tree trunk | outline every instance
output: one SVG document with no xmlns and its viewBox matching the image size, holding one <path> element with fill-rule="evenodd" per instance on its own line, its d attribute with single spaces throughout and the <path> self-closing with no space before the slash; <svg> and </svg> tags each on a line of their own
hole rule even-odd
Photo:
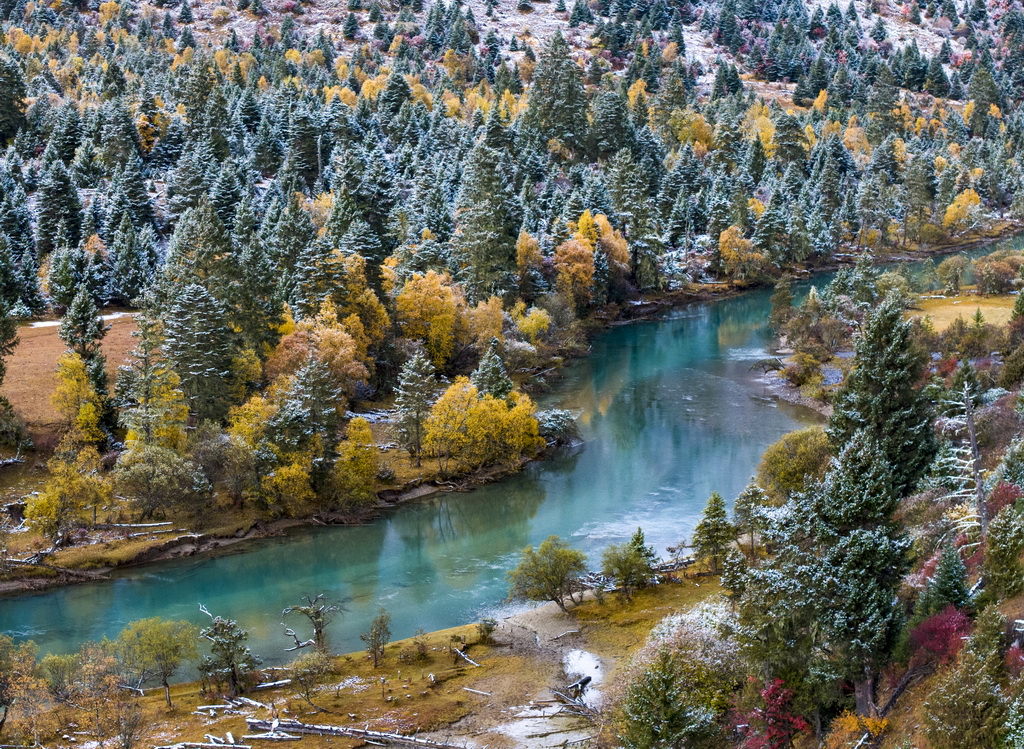
<svg viewBox="0 0 1024 749">
<path fill-rule="evenodd" d="M 163 676 L 162 680 L 162 684 L 164 691 L 166 703 L 169 709 L 173 709 L 173 706 L 171 698 L 169 684 L 167 678 Z"/>
<path fill-rule="evenodd" d="M 988 527 L 988 521 L 984 487 L 980 467 L 980 453 L 976 433 L 972 399 L 967 385 L 965 385 L 964 394 L 966 413 L 966 419 L 972 455 L 972 466 L 976 489 L 976 502 L 980 525 L 980 536 L 982 545 L 986 542 Z"/>
<path fill-rule="evenodd" d="M 858 715 L 865 717 L 875 717 L 877 710 L 874 699 L 874 691 L 875 681 L 870 669 L 865 669 L 865 678 L 861 680 L 856 681 L 854 685 L 856 708 Z"/>
</svg>

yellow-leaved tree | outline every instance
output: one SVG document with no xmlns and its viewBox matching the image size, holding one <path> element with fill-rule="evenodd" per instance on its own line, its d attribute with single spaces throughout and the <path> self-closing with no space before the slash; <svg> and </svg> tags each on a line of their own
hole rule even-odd
<svg viewBox="0 0 1024 749">
<path fill-rule="evenodd" d="M 85 361 L 77 353 L 67 352 L 58 359 L 57 386 L 51 398 L 51 403 L 60 415 L 65 429 L 64 442 L 70 450 L 80 446 L 97 444 L 103 440 L 103 434 L 100 428 L 100 420 L 102 409 L 101 401 L 90 381 Z"/>
<path fill-rule="evenodd" d="M 554 262 L 557 274 L 556 279 L 556 287 L 579 312 L 585 309 L 592 299 L 595 268 L 594 251 L 592 247 L 574 236 L 559 245 L 555 251 Z"/>
<path fill-rule="evenodd" d="M 976 227 L 980 222 L 980 209 L 981 199 L 977 192 L 971 188 L 967 188 L 958 194 L 947 208 L 944 214 L 942 223 L 944 228 L 952 234 L 960 234 Z"/>
<path fill-rule="evenodd" d="M 763 271 L 766 261 L 765 256 L 755 250 L 752 242 L 744 237 L 740 227 L 733 225 L 721 232 L 719 239 L 719 251 L 722 263 L 727 274 L 732 277 L 742 280 L 756 276 Z"/>
<path fill-rule="evenodd" d="M 339 455 L 334 467 L 333 475 L 334 485 L 341 503 L 345 505 L 357 504 L 361 505 L 370 504 L 376 500 L 375 490 L 377 473 L 379 468 L 379 459 L 370 425 L 365 419 L 357 417 L 349 423 L 346 434 L 346 438 L 339 446 L 338 451 Z"/>
<path fill-rule="evenodd" d="M 99 508 L 110 503 L 112 499 L 111 486 L 101 473 L 101 462 L 99 454 L 94 446 L 86 446 L 78 450 L 76 454 L 60 453 L 48 463 L 49 477 L 42 491 L 28 500 L 25 515 L 29 525 L 51 540 L 55 548 L 62 543 L 70 531 L 88 522 L 90 511 L 94 522 Z"/>
<path fill-rule="evenodd" d="M 396 300 L 396 309 L 402 333 L 406 337 L 423 341 L 432 364 L 439 370 L 444 369 L 456 349 L 456 345 L 466 337 L 466 324 L 465 319 L 466 303 L 461 289 L 453 283 L 449 275 L 431 270 L 423 275 L 415 274 L 406 283 Z"/>
<path fill-rule="evenodd" d="M 458 377 L 434 405 L 425 423 L 424 453 L 437 459 L 439 468 L 444 473 L 455 473 L 492 465 L 514 467 L 525 456 L 532 454 L 543 445 L 533 403 L 526 395 L 515 391 L 503 400 L 480 392 L 467 377 Z"/>
</svg>

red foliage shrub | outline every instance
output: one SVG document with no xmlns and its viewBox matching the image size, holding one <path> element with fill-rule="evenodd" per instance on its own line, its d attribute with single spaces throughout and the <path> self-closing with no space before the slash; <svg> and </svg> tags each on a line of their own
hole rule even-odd
<svg viewBox="0 0 1024 749">
<path fill-rule="evenodd" d="M 1024 492 L 1017 485 L 1004 482 L 1000 482 L 991 492 L 987 501 L 988 516 L 991 518 L 996 516 L 1000 511 L 1006 507 L 1014 504 L 1019 499 L 1024 496 Z"/>
<path fill-rule="evenodd" d="M 929 662 L 948 663 L 954 659 L 963 645 L 964 639 L 970 633 L 972 626 L 970 619 L 962 612 L 950 605 L 940 612 L 926 619 L 911 631 L 910 638 L 913 655 L 911 660 L 912 666 Z"/>
<path fill-rule="evenodd" d="M 939 361 L 936 365 L 937 374 L 944 379 L 950 378 L 959 366 L 959 360 L 954 357 L 949 357 Z"/>
<path fill-rule="evenodd" d="M 1004 662 L 1008 672 L 1013 679 L 1019 678 L 1024 668 L 1024 651 L 1018 643 L 1014 643 L 1007 651 L 1004 658 Z"/>
<path fill-rule="evenodd" d="M 765 706 L 753 710 L 747 717 L 748 733 L 741 745 L 742 749 L 787 749 L 792 746 L 794 737 L 801 733 L 807 733 L 812 729 L 806 720 L 792 711 L 794 691 L 784 687 L 784 682 L 780 679 L 773 679 L 760 693 Z"/>
</svg>

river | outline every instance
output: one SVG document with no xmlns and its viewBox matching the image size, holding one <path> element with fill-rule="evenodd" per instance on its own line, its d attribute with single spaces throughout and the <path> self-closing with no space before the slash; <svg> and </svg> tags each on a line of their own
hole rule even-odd
<svg viewBox="0 0 1024 749">
<path fill-rule="evenodd" d="M 507 612 L 505 572 L 516 564 L 520 550 L 555 533 L 587 552 L 591 568 L 599 567 L 601 549 L 628 538 L 638 526 L 659 552 L 689 537 L 712 490 L 730 501 L 748 482 L 764 449 L 786 432 L 821 420 L 813 411 L 773 399 L 750 364 L 766 356 L 769 290 L 759 290 L 719 301 L 689 306 L 659 320 L 615 327 L 594 339 L 591 356 L 572 363 L 543 405 L 579 410 L 583 444 L 528 465 L 521 473 L 467 493 L 446 493 L 393 509 L 365 527 L 297 528 L 283 537 L 246 542 L 217 555 L 171 561 L 117 572 L 109 579 L 0 600 L 0 631 L 35 640 L 42 652 L 70 652 L 84 641 L 115 636 L 129 621 L 152 616 L 207 622 L 197 606 L 238 620 L 250 633 L 250 646 L 270 665 L 286 661 L 281 609 L 319 592 L 343 604 L 344 612 L 330 629 L 331 649 L 342 652 L 360 649 L 359 636 L 382 605 L 390 611 L 395 639 Z M 301 633 L 303 621 L 289 621 Z"/>
</svg>

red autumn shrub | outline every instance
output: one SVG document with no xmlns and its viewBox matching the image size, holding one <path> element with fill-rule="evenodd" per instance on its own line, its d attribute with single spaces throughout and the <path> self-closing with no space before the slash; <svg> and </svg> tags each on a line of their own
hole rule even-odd
<svg viewBox="0 0 1024 749">
<path fill-rule="evenodd" d="M 926 619 L 910 632 L 911 647 L 913 655 L 911 661 L 914 665 L 931 662 L 944 663 L 950 662 L 956 657 L 972 627 L 970 619 L 962 612 L 950 605 L 940 612 Z"/>
<path fill-rule="evenodd" d="M 1013 679 L 1019 678 L 1024 668 L 1024 651 L 1018 643 L 1014 643 L 1007 651 L 1004 658 L 1004 662 L 1008 672 Z"/>
<path fill-rule="evenodd" d="M 798 734 L 810 732 L 811 726 L 802 716 L 793 713 L 793 690 L 785 688 L 784 683 L 781 679 L 775 679 L 766 685 L 760 694 L 764 704 L 763 707 L 754 709 L 747 717 L 748 733 L 741 745 L 742 749 L 789 749 L 793 744 L 793 740 Z"/>
<path fill-rule="evenodd" d="M 1024 496 L 1024 492 L 1015 484 L 1004 482 L 999 482 L 993 489 L 989 496 L 987 504 L 988 513 L 988 517 L 993 518 L 1004 508 L 1015 503 L 1019 499 Z"/>
</svg>

